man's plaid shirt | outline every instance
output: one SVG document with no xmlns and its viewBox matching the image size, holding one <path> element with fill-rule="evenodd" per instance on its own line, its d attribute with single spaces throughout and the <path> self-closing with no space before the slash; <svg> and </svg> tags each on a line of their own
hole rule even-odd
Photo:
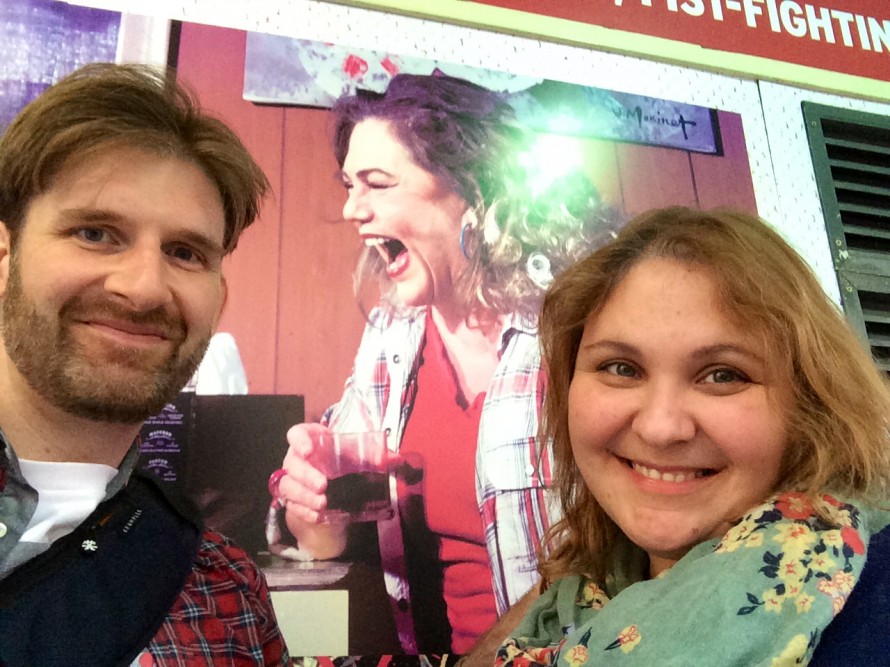
<svg viewBox="0 0 890 667">
<path fill-rule="evenodd" d="M 160 628 L 148 646 L 133 663 L 133 667 L 185 667 L 221 665 L 244 667 L 263 665 L 290 665 L 290 659 L 278 627 L 265 581 L 257 567 L 245 552 L 219 533 L 206 530 L 191 573 L 177 599 Z"/>
</svg>

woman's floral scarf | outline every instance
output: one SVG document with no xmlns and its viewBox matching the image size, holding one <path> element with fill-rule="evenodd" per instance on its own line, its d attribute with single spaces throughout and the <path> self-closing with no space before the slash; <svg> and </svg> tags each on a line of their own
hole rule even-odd
<svg viewBox="0 0 890 667">
<path fill-rule="evenodd" d="M 574 667 L 582 665 L 765 665 L 773 667 L 807 664 L 824 629 L 842 609 L 864 566 L 869 538 L 890 522 L 889 512 L 859 507 L 827 495 L 815 500 L 801 494 L 784 493 L 751 510 L 722 537 L 699 544 L 671 568 L 652 580 L 642 580 L 646 556 L 630 543 L 616 559 L 615 571 L 602 586 L 584 576 L 570 576 L 559 580 L 545 592 L 498 652 L 496 665 Z"/>
</svg>

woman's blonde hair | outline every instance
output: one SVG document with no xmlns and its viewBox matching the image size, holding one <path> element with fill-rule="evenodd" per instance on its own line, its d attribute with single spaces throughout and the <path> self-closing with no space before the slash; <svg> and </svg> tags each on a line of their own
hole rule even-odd
<svg viewBox="0 0 890 667">
<path fill-rule="evenodd" d="M 552 441 L 554 450 L 554 484 L 562 504 L 563 518 L 550 529 L 546 542 L 551 554 L 540 566 L 546 582 L 567 574 L 587 572 L 599 577 L 606 575 L 620 531 L 589 492 L 573 460 L 568 432 L 568 396 L 581 336 L 588 317 L 596 314 L 631 268 L 646 258 L 667 258 L 704 267 L 713 280 L 726 316 L 759 339 L 769 368 L 792 379 L 794 402 L 787 426 L 788 444 L 776 489 L 816 493 L 828 490 L 870 501 L 883 500 L 890 472 L 887 420 L 890 415 L 890 389 L 865 348 L 800 256 L 764 221 L 744 213 L 727 210 L 699 211 L 677 207 L 648 212 L 629 222 L 616 239 L 566 270 L 547 291 L 540 321 L 540 332 L 549 381 L 544 407 L 541 442 Z"/>
</svg>

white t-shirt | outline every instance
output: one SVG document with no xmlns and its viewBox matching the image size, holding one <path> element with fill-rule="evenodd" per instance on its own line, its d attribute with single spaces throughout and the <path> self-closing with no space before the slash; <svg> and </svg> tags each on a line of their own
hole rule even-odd
<svg viewBox="0 0 890 667">
<path fill-rule="evenodd" d="M 117 469 L 103 464 L 64 462 L 49 462 L 18 459 L 24 479 L 38 492 L 37 507 L 20 541 L 25 542 L 49 544 L 73 531 L 97 506 L 105 496 L 107 486 L 117 473 Z"/>
</svg>

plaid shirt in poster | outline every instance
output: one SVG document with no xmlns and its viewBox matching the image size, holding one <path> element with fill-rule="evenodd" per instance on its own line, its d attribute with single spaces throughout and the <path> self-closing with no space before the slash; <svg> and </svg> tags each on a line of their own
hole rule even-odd
<svg viewBox="0 0 890 667">
<path fill-rule="evenodd" d="M 550 483 L 550 455 L 547 449 L 539 463 L 535 445 L 539 415 L 545 383 L 536 328 L 532 322 L 515 315 L 507 319 L 502 331 L 498 365 L 483 403 L 476 453 L 476 475 L 477 498 L 493 575 L 493 586 L 499 615 L 503 613 L 538 581 L 536 552 L 541 538 L 556 514 L 556 501 L 547 488 Z M 415 309 L 396 317 L 381 309 L 373 310 L 341 400 L 326 413 L 324 422 L 336 431 L 385 430 L 391 449 L 398 450 L 416 393 L 417 364 L 425 333 L 427 309 Z M 385 579 L 403 648 L 407 653 L 416 653 L 408 582 L 405 574 L 400 521 L 378 522 Z"/>
</svg>

